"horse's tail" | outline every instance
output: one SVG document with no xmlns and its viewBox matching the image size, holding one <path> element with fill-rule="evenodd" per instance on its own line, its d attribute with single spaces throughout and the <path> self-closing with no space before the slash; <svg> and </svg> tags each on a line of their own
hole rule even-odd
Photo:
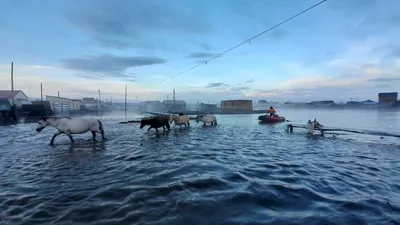
<svg viewBox="0 0 400 225">
<path fill-rule="evenodd" d="M 99 129 L 103 137 L 104 137 L 104 131 L 102 123 L 100 120 L 97 120 L 99 124 Z"/>
</svg>

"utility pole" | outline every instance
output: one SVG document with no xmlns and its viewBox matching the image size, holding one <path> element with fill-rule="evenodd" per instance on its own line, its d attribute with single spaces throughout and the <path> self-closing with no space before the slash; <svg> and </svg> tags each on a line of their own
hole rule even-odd
<svg viewBox="0 0 400 225">
<path fill-rule="evenodd" d="M 175 89 L 173 89 L 173 102 L 175 108 L 176 99 L 175 98 Z"/>
<path fill-rule="evenodd" d="M 40 83 L 41 95 L 41 101 L 43 101 L 43 90 L 42 83 Z"/>
<path fill-rule="evenodd" d="M 127 118 L 127 85 L 125 85 L 125 118 Z"/>
<path fill-rule="evenodd" d="M 100 89 L 98 89 L 98 113 L 99 117 L 101 113 L 100 111 L 101 107 L 101 97 L 100 99 L 101 96 Z"/>
<path fill-rule="evenodd" d="M 11 62 L 11 83 L 12 97 L 12 104 L 14 107 L 14 84 L 13 69 L 13 62 Z"/>
</svg>

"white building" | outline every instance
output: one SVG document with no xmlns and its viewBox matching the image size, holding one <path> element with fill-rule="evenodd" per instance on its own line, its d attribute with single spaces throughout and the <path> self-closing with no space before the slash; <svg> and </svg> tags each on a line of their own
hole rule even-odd
<svg viewBox="0 0 400 225">
<path fill-rule="evenodd" d="M 51 106 L 52 110 L 55 110 L 55 105 L 68 105 L 69 110 L 74 111 L 80 110 L 82 101 L 79 99 L 73 99 L 65 98 L 61 97 L 53 96 L 46 95 L 46 101 L 49 101 Z"/>
<path fill-rule="evenodd" d="M 13 104 L 13 100 L 16 106 L 22 106 L 23 103 L 28 100 L 28 96 L 21 90 L 13 90 L 15 91 L 8 90 L 0 90 L 0 98 L 7 98 L 10 102 L 11 106 Z"/>
</svg>

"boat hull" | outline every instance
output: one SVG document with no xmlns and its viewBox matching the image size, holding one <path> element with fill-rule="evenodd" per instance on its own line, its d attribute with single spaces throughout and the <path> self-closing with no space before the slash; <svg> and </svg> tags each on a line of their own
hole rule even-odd
<svg viewBox="0 0 400 225">
<path fill-rule="evenodd" d="M 277 123 L 284 122 L 286 121 L 285 117 L 281 116 L 277 117 L 273 117 L 262 115 L 263 116 L 259 116 L 258 119 L 260 122 L 261 123 Z"/>
</svg>

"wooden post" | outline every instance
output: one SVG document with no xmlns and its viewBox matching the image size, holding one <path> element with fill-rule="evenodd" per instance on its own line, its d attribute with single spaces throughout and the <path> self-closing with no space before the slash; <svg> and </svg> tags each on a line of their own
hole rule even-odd
<svg viewBox="0 0 400 225">
<path fill-rule="evenodd" d="M 41 101 L 43 101 L 43 92 L 42 83 L 40 83 L 41 95 Z"/>
<path fill-rule="evenodd" d="M 60 96 L 60 92 L 58 90 L 58 99 Z"/>
<path fill-rule="evenodd" d="M 125 118 L 127 118 L 127 85 L 125 85 Z"/>
<path fill-rule="evenodd" d="M 100 96 L 101 98 L 100 93 L 100 89 L 98 89 L 98 113 L 100 117 L 101 102 Z"/>
<path fill-rule="evenodd" d="M 14 84 L 13 69 L 13 62 L 11 62 L 11 83 L 12 97 L 12 104 L 14 107 Z"/>
</svg>

